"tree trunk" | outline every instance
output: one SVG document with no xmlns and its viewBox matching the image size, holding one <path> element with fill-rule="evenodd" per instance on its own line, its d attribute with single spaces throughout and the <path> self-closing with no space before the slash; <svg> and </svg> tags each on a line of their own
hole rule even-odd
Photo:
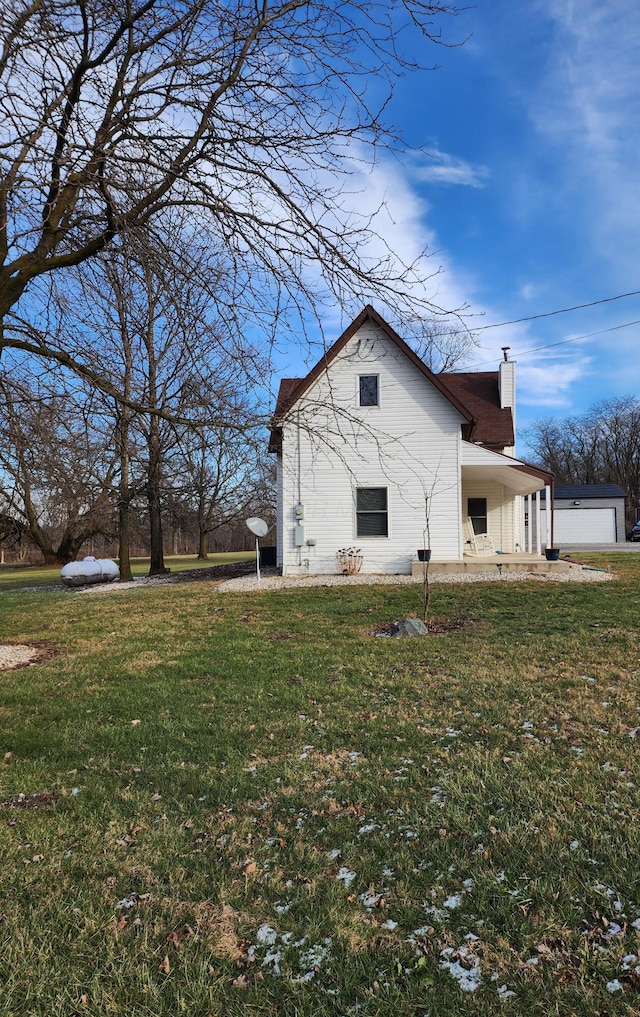
<svg viewBox="0 0 640 1017">
<path fill-rule="evenodd" d="M 118 435 L 120 459 L 120 473 L 118 519 L 119 553 L 118 551 L 120 576 L 118 581 L 129 582 L 133 579 L 131 568 L 130 557 L 130 511 L 129 466 L 130 462 L 129 447 L 129 419 L 128 410 L 123 407 L 118 429 Z"/>
<path fill-rule="evenodd" d="M 150 534 L 150 564 L 149 575 L 162 575 L 168 573 L 164 563 L 162 526 L 160 496 L 161 478 L 161 448 L 159 428 L 159 418 L 153 413 L 150 417 L 149 430 L 149 461 L 147 485 L 147 496 L 149 508 Z"/>
<path fill-rule="evenodd" d="M 208 560 L 208 532 L 200 530 L 199 535 L 199 543 L 198 560 Z"/>
</svg>

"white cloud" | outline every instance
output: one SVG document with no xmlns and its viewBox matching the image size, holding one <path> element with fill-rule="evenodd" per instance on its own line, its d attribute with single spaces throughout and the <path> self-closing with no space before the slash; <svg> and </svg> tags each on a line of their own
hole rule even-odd
<svg viewBox="0 0 640 1017">
<path fill-rule="evenodd" d="M 564 179 L 560 187 L 582 190 L 586 201 L 585 222 L 593 233 L 594 245 L 613 276 L 632 278 L 638 273 L 630 255 L 637 250 L 637 237 L 640 226 L 640 203 L 638 199 L 637 176 L 640 148 L 637 126 L 640 119 L 640 7 L 625 0 L 581 0 L 580 5 L 571 0 L 541 0 L 540 6 L 555 29 L 548 48 L 548 62 L 538 87 L 532 87 L 530 94 L 530 113 L 538 133 L 552 143 L 564 162 Z"/>
<path fill-rule="evenodd" d="M 518 364 L 518 404 L 539 407 L 560 407 L 569 408 L 572 403 L 572 389 L 589 373 L 591 361 L 590 356 L 578 355 L 570 359 L 566 358 L 548 359 L 541 362 L 529 362 L 525 360 Z"/>
<path fill-rule="evenodd" d="M 540 287 L 534 283 L 525 283 L 520 288 L 519 295 L 524 301 L 529 301 L 536 297 L 540 291 Z"/>
<path fill-rule="evenodd" d="M 410 172 L 414 179 L 421 182 L 429 183 L 468 186 L 478 188 L 483 187 L 490 170 L 485 166 L 474 166 L 465 160 L 443 152 L 438 149 L 437 145 L 430 145 L 427 153 L 420 162 L 414 161 L 410 163 Z"/>
</svg>

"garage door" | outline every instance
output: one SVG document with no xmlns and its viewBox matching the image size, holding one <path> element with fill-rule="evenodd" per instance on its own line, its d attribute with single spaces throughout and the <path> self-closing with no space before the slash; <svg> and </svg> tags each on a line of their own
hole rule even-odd
<svg viewBox="0 0 640 1017">
<path fill-rule="evenodd" d="M 600 508 L 588 509 L 584 508 L 566 509 L 556 508 L 554 514 L 554 542 L 558 547 L 565 543 L 577 544 L 584 543 L 616 543 L 616 521 L 614 508 Z"/>
</svg>

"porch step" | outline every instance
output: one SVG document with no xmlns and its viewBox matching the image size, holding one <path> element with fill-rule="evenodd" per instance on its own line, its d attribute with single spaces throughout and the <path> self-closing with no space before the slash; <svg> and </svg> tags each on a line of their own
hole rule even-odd
<svg viewBox="0 0 640 1017">
<path fill-rule="evenodd" d="M 548 574 L 552 573 L 567 573 L 570 569 L 570 563 L 565 561 L 547 561 L 546 558 L 535 555 L 517 554 L 493 554 L 487 557 L 481 556 L 465 557 L 463 561 L 431 561 L 429 565 L 429 575 L 499 571 L 498 566 L 502 566 L 502 572 L 517 571 Z M 423 574 L 424 564 L 416 560 L 412 562 L 412 576 L 420 578 Z"/>
</svg>

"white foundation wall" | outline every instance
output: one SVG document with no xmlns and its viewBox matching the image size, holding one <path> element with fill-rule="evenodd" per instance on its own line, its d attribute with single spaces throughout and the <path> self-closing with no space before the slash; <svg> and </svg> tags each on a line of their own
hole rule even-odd
<svg viewBox="0 0 640 1017">
<path fill-rule="evenodd" d="M 282 522 L 278 532 L 280 561 L 284 574 L 337 573 L 337 551 L 346 547 L 360 548 L 364 572 L 409 573 L 418 548 L 431 546 L 433 560 L 459 560 L 462 555 L 460 487 L 461 416 L 431 382 L 371 323 L 365 325 L 330 364 L 330 378 L 322 375 L 300 401 L 283 426 L 281 470 Z M 388 537 L 357 537 L 356 488 L 381 487 L 388 489 Z M 358 407 L 358 377 L 364 374 L 379 377 L 379 407 Z M 304 544 L 295 546 L 296 508 L 303 507 Z M 426 537 L 425 497 L 429 497 L 429 533 Z"/>
</svg>

